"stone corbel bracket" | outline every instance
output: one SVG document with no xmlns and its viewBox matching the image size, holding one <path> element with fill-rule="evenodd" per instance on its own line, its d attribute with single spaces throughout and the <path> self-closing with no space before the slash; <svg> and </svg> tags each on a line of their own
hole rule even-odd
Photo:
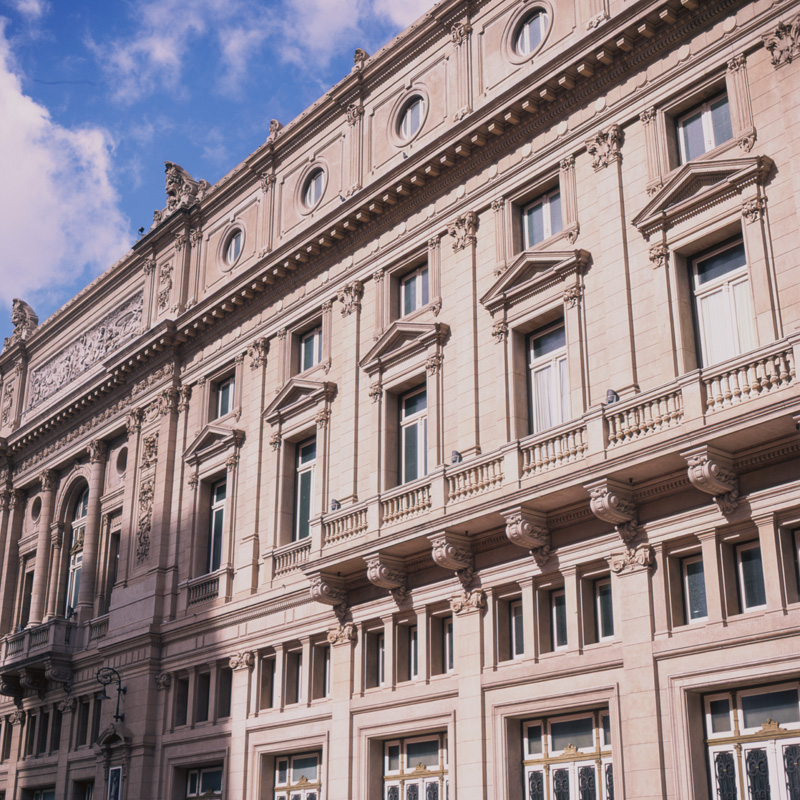
<svg viewBox="0 0 800 800">
<path fill-rule="evenodd" d="M 729 453 L 707 445 L 703 445 L 680 453 L 687 463 L 689 480 L 696 489 L 713 496 L 714 500 L 722 514 L 728 515 L 734 512 L 739 502 L 739 494 L 738 477 L 734 469 L 733 457 Z"/>
<path fill-rule="evenodd" d="M 44 699 L 47 689 L 47 682 L 44 675 L 40 671 L 24 668 L 20 671 L 19 682 L 22 687 L 36 692 L 40 700 Z"/>
<path fill-rule="evenodd" d="M 22 698 L 24 693 L 18 677 L 11 675 L 2 675 L 0 678 L 0 695 L 12 698 L 17 708 L 21 707 Z"/>
<path fill-rule="evenodd" d="M 49 662 L 45 669 L 45 678 L 49 681 L 61 684 L 66 694 L 70 694 L 74 681 L 74 672 L 67 666 L 60 664 Z"/>
<path fill-rule="evenodd" d="M 593 514 L 601 520 L 613 524 L 626 545 L 630 545 L 637 534 L 638 516 L 637 509 L 633 501 L 633 491 L 631 487 L 619 481 L 604 478 L 585 485 L 584 487 L 590 496 L 590 507 Z"/>
<path fill-rule="evenodd" d="M 505 533 L 510 542 L 520 547 L 528 549 L 535 562 L 540 568 L 549 560 L 551 553 L 551 535 L 548 528 L 546 515 L 540 512 L 527 510 L 520 507 L 517 507 L 501 512 L 506 522 Z"/>
<path fill-rule="evenodd" d="M 373 585 L 390 590 L 393 598 L 398 605 L 405 601 L 408 597 L 407 576 L 403 560 L 399 558 L 380 553 L 375 553 L 364 557 L 367 567 L 367 578 Z"/>
<path fill-rule="evenodd" d="M 454 571 L 465 592 L 469 592 L 474 580 L 474 562 L 469 537 L 465 534 L 460 534 L 448 531 L 443 531 L 429 535 L 428 538 L 431 544 L 433 561 L 439 566 L 445 569 Z"/>
<path fill-rule="evenodd" d="M 348 612 L 347 593 L 343 579 L 320 571 L 307 575 L 310 582 L 310 593 L 312 600 L 332 606 L 337 618 L 342 626 Z"/>
</svg>

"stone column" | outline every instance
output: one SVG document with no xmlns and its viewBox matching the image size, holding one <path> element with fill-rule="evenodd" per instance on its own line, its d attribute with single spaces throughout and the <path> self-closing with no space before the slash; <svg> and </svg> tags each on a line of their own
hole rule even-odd
<svg viewBox="0 0 800 800">
<path fill-rule="evenodd" d="M 256 663 L 256 653 L 252 651 L 243 651 L 231 657 L 229 661 L 229 667 L 233 670 L 231 694 L 231 722 L 241 730 L 245 726 L 249 705 L 249 694 L 251 682 L 251 673 Z M 231 737 L 229 765 L 227 780 L 228 790 L 227 796 L 234 797 L 245 797 L 245 777 L 244 768 L 247 737 L 240 735 Z"/>
<path fill-rule="evenodd" d="M 774 514 L 770 512 L 753 518 L 758 530 L 761 553 L 767 608 L 770 612 L 777 612 L 782 614 L 786 604 L 785 589 L 779 534 L 779 530 L 775 522 Z"/>
<path fill-rule="evenodd" d="M 51 552 L 52 556 L 47 599 L 47 605 L 45 618 L 48 620 L 56 616 L 58 612 L 59 578 L 64 531 L 64 525 L 61 523 L 54 523 L 51 527 L 50 536 Z"/>
<path fill-rule="evenodd" d="M 106 443 L 100 440 L 94 440 L 89 443 L 90 465 L 88 507 L 83 549 L 83 557 L 81 571 L 81 582 L 76 613 L 79 622 L 94 617 L 94 599 L 98 560 L 98 544 L 100 532 L 101 505 L 105 476 L 107 449 Z"/>
<path fill-rule="evenodd" d="M 620 622 L 623 663 L 619 690 L 621 731 L 622 751 L 620 759 L 615 755 L 614 772 L 615 784 L 621 788 L 620 794 L 628 800 L 664 797 L 664 767 L 662 763 L 659 728 L 658 681 L 652 649 L 653 634 L 651 570 L 654 560 L 651 545 L 643 544 L 609 558 L 613 581 L 618 585 L 616 595 L 625 598 L 617 618 Z"/>
<path fill-rule="evenodd" d="M 24 504 L 24 496 L 21 492 L 4 490 L 0 495 L 0 523 L 4 532 L 3 547 L 0 551 L 2 558 L 2 577 L 0 581 L 0 635 L 10 632 L 13 622 L 13 613 L 18 573 L 18 542 L 23 518 Z"/>
<path fill-rule="evenodd" d="M 708 624 L 723 624 L 727 615 L 727 611 L 725 602 L 717 537 L 717 529 L 702 533 L 697 536 L 701 543 L 701 548 L 706 594 Z"/>
<path fill-rule="evenodd" d="M 351 732 L 350 702 L 354 678 L 354 646 L 356 638 L 356 629 L 352 623 L 346 623 L 329 631 L 328 639 L 331 649 L 331 695 L 330 699 L 331 719 L 331 732 Z M 327 799 L 332 800 L 349 800 L 351 796 L 352 769 L 351 752 L 353 737 L 348 735 L 332 735 L 329 746 L 328 785 Z"/>
<path fill-rule="evenodd" d="M 45 595 L 48 575 L 51 528 L 56 486 L 56 474 L 50 470 L 44 470 L 40 475 L 40 480 L 42 492 L 42 506 L 40 514 L 35 567 L 29 625 L 36 625 L 42 622 L 44 612 Z"/>
</svg>

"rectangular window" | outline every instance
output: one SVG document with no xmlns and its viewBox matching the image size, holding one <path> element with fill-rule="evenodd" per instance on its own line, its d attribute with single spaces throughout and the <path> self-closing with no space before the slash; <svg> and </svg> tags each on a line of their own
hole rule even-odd
<svg viewBox="0 0 800 800">
<path fill-rule="evenodd" d="M 400 399 L 400 465 L 401 483 L 412 481 L 427 474 L 427 400 L 426 389 L 422 388 L 402 395 Z"/>
<path fill-rule="evenodd" d="M 186 725 L 188 721 L 189 682 L 187 676 L 176 679 L 175 686 L 175 726 L 181 726 Z"/>
<path fill-rule="evenodd" d="M 7 761 L 11 756 L 12 747 L 13 727 L 7 720 L 4 726 L 2 752 L 2 760 Z"/>
<path fill-rule="evenodd" d="M 47 752 L 48 748 L 48 737 L 50 718 L 49 712 L 43 710 L 39 719 L 39 726 L 38 739 L 36 751 L 37 755 L 39 755 Z"/>
<path fill-rule="evenodd" d="M 418 677 L 418 627 L 415 625 L 408 627 L 408 671 L 409 679 L 413 680 Z"/>
<path fill-rule="evenodd" d="M 207 562 L 206 567 L 208 573 L 218 570 L 221 564 L 226 492 L 226 481 L 221 481 L 214 484 L 211 489 L 211 503 Z"/>
<path fill-rule="evenodd" d="M 706 252 L 692 259 L 696 315 L 700 342 L 702 366 L 709 366 L 757 348 L 756 334 L 744 243 L 740 239 Z"/>
<path fill-rule="evenodd" d="M 567 638 L 567 626 L 566 597 L 564 589 L 558 589 L 550 591 L 551 622 L 551 639 L 553 650 L 566 648 L 568 643 Z"/>
<path fill-rule="evenodd" d="M 305 699 L 304 684 L 303 655 L 302 650 L 292 650 L 287 652 L 286 657 L 286 704 L 302 703 Z"/>
<path fill-rule="evenodd" d="M 563 423 L 569 416 L 568 380 L 565 327 L 563 321 L 531 333 L 528 341 L 530 381 L 529 387 L 532 433 L 537 433 Z"/>
<path fill-rule="evenodd" d="M 509 618 L 511 653 L 511 658 L 518 658 L 524 655 L 524 627 L 522 603 L 520 599 L 509 603 Z"/>
<path fill-rule="evenodd" d="M 233 674 L 232 669 L 228 667 L 221 667 L 218 672 L 217 716 L 219 718 L 229 717 L 231 713 L 232 680 Z"/>
<path fill-rule="evenodd" d="M 738 546 L 736 550 L 740 611 L 742 612 L 765 607 L 766 603 L 765 589 L 760 546 L 755 542 Z"/>
<path fill-rule="evenodd" d="M 613 604 L 611 582 L 609 578 L 605 578 L 594 581 L 595 609 L 595 628 L 598 641 L 612 639 L 614 635 Z"/>
<path fill-rule="evenodd" d="M 275 670 L 275 656 L 270 656 L 261 659 L 260 685 L 259 692 L 259 710 L 268 709 L 273 707 L 274 700 L 273 693 Z"/>
<path fill-rule="evenodd" d="M 384 743 L 383 775 L 384 779 L 384 800 L 406 800 L 413 797 L 419 800 L 445 800 L 449 795 L 447 741 L 444 733 L 390 741 Z"/>
<path fill-rule="evenodd" d="M 34 570 L 29 570 L 25 572 L 22 591 L 19 625 L 19 630 L 23 629 L 27 625 L 29 620 L 32 597 L 32 592 L 34 577 Z"/>
<path fill-rule="evenodd" d="M 25 723 L 26 727 L 25 748 L 25 757 L 30 756 L 34 754 L 35 750 L 37 723 L 37 715 L 29 713 Z"/>
<path fill-rule="evenodd" d="M 322 692 L 322 697 L 331 697 L 331 646 L 323 646 L 320 650 L 320 656 L 322 672 L 321 686 Z"/>
<path fill-rule="evenodd" d="M 100 694 L 94 696 L 91 732 L 90 744 L 95 743 L 98 737 L 99 737 L 102 714 L 103 700 Z"/>
<path fill-rule="evenodd" d="M 562 230 L 562 218 L 560 193 L 557 189 L 540 196 L 523 208 L 523 242 L 525 250 L 530 248 Z"/>
<path fill-rule="evenodd" d="M 733 137 L 732 125 L 727 95 L 724 94 L 693 108 L 678 119 L 677 128 L 681 164 L 686 163 L 700 156 Z"/>
<path fill-rule="evenodd" d="M 89 730 L 90 703 L 88 698 L 82 698 L 79 702 L 78 711 L 76 738 L 76 746 L 81 746 L 86 744 Z"/>
<path fill-rule="evenodd" d="M 187 785 L 186 798 L 220 798 L 222 794 L 223 771 L 221 765 L 207 767 L 202 769 L 192 769 L 187 772 Z"/>
<path fill-rule="evenodd" d="M 234 395 L 235 383 L 234 376 L 230 376 L 217 382 L 214 386 L 215 399 L 214 412 L 214 418 L 219 418 L 225 416 L 233 410 L 234 404 Z"/>
<path fill-rule="evenodd" d="M 319 800 L 321 789 L 322 772 L 321 757 L 320 753 L 303 753 L 292 755 L 284 755 L 276 757 L 274 763 L 274 800 Z"/>
<path fill-rule="evenodd" d="M 702 556 L 698 555 L 682 559 L 681 564 L 685 621 L 690 623 L 707 619 L 707 606 L 703 563 Z"/>
<path fill-rule="evenodd" d="M 211 678 L 210 673 L 201 673 L 196 676 L 195 685 L 195 720 L 198 722 L 204 722 L 208 720 L 209 716 L 209 703 Z"/>
<path fill-rule="evenodd" d="M 406 316 L 427 305 L 429 301 L 428 270 L 427 265 L 423 265 L 401 278 L 400 283 L 400 316 Z"/>
<path fill-rule="evenodd" d="M 61 712 L 56 706 L 53 711 L 50 739 L 50 752 L 58 752 L 60 748 L 63 717 Z"/>
<path fill-rule="evenodd" d="M 454 668 L 454 636 L 453 619 L 451 615 L 442 619 L 442 631 L 443 635 L 442 639 L 443 649 L 443 671 L 447 673 L 453 672 Z"/>
<path fill-rule="evenodd" d="M 119 565 L 120 539 L 120 532 L 110 534 L 108 542 L 108 552 L 106 582 L 106 589 L 104 595 L 104 612 L 108 614 L 111 604 L 111 599 L 113 588 L 117 580 Z"/>
<path fill-rule="evenodd" d="M 310 439 L 296 445 L 295 511 L 294 515 L 293 540 L 297 541 L 307 538 L 310 534 L 310 521 L 312 513 L 312 505 L 314 489 L 314 479 L 316 459 L 316 439 Z"/>
<path fill-rule="evenodd" d="M 300 338 L 300 358 L 299 371 L 302 372 L 309 369 L 322 361 L 322 326 L 317 326 L 303 334 Z"/>
</svg>

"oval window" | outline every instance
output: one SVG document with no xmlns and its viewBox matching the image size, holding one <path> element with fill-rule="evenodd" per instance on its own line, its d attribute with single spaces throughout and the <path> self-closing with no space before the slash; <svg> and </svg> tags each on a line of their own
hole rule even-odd
<svg viewBox="0 0 800 800">
<path fill-rule="evenodd" d="M 324 171 L 320 168 L 316 168 L 309 176 L 306 182 L 304 194 L 304 202 L 307 208 L 312 208 L 317 205 L 321 198 L 324 190 L 324 184 L 325 180 Z"/>
<path fill-rule="evenodd" d="M 236 262 L 241 254 L 243 242 L 243 235 L 241 230 L 236 230 L 229 238 L 225 250 L 225 261 L 228 266 L 233 266 Z"/>
<path fill-rule="evenodd" d="M 525 18 L 520 27 L 517 33 L 515 47 L 517 53 L 524 56 L 529 55 L 535 51 L 541 43 L 546 33 L 548 20 L 546 12 L 542 10 L 536 10 Z"/>
<path fill-rule="evenodd" d="M 415 136 L 420 129 L 424 118 L 425 110 L 425 102 L 423 98 L 419 96 L 414 96 L 405 106 L 400 116 L 398 128 L 398 132 L 401 138 L 405 140 L 409 140 Z"/>
</svg>

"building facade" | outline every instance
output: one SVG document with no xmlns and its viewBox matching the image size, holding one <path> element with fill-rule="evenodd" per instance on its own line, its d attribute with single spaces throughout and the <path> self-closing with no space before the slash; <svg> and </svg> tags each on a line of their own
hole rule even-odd
<svg viewBox="0 0 800 800">
<path fill-rule="evenodd" d="M 800 343 L 800 3 L 777 0 L 443 0 L 375 56 L 356 50 L 352 73 L 285 128 L 274 120 L 265 143 L 213 187 L 167 162 L 167 204 L 134 249 L 47 321 L 15 300 L 14 331 L 0 357 L 0 553 L 0 797 L 11 800 L 248 798 L 254 800 L 635 800 L 798 800 L 800 796 L 800 417 L 796 372 Z"/>
</svg>

